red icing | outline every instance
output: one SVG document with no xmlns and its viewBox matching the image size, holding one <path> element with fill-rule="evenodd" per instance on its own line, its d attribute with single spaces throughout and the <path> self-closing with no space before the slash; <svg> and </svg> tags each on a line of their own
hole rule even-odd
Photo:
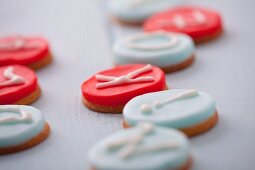
<svg viewBox="0 0 255 170">
<path fill-rule="evenodd" d="M 143 27 L 145 31 L 153 31 L 162 30 L 174 32 L 179 32 L 184 33 L 190 35 L 193 39 L 197 39 L 206 37 L 219 32 L 222 31 L 222 24 L 220 15 L 217 12 L 203 8 L 193 7 L 189 7 L 186 6 L 182 7 L 172 8 L 166 11 L 164 11 L 153 16 L 146 20 Z M 185 20 L 194 20 L 194 18 L 191 13 L 196 10 L 199 11 L 205 15 L 206 19 L 205 23 L 201 24 L 186 25 L 188 26 L 183 28 L 178 28 L 176 25 L 172 24 L 160 24 L 160 21 L 164 20 L 168 21 L 172 21 L 175 15 L 181 15 L 184 19 Z"/>
<path fill-rule="evenodd" d="M 16 50 L 2 50 L 0 47 L 0 66 L 15 64 L 23 65 L 27 65 L 32 64 L 44 58 L 49 53 L 49 49 L 48 42 L 44 39 L 40 37 L 26 37 L 16 36 L 12 36 L 10 37 L 0 38 L 0 44 L 4 45 L 12 42 L 20 37 L 24 39 L 26 44 L 30 45 L 35 43 L 39 46 L 35 48 L 28 48 L 30 49 L 25 48 L 21 48 Z"/>
<path fill-rule="evenodd" d="M 95 104 L 107 106 L 122 106 L 126 104 L 130 100 L 135 97 L 146 93 L 164 90 L 166 86 L 165 81 L 165 75 L 163 71 L 157 67 L 153 66 L 152 70 L 138 76 L 136 77 L 147 76 L 152 76 L 156 80 L 152 82 L 142 83 L 130 84 L 122 85 L 100 89 L 96 89 L 96 84 L 100 82 L 95 79 L 95 75 L 86 81 L 82 85 L 82 93 L 84 98 L 91 102 Z M 142 64 L 134 64 L 132 65 L 126 65 L 118 66 L 112 69 L 106 70 L 98 73 L 98 74 L 112 76 L 120 76 L 125 75 L 139 68 L 146 66 Z"/>
<path fill-rule="evenodd" d="M 33 70 L 30 69 L 26 67 L 18 65 L 11 65 L 9 66 L 13 67 L 13 71 L 14 73 L 23 77 L 24 77 L 25 81 L 25 83 L 24 84 L 8 86 L 9 87 L 1 87 L 0 90 L 0 104 L 14 104 L 14 103 L 30 94 L 35 90 L 36 90 L 37 84 L 37 78 Z M 0 82 L 3 82 L 7 80 L 4 76 L 3 73 L 8 66 L 3 66 L 5 67 L 0 67 Z"/>
</svg>

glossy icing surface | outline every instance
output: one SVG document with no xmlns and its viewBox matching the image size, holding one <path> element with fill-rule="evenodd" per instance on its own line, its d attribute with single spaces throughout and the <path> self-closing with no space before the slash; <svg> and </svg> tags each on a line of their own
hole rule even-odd
<svg viewBox="0 0 255 170">
<path fill-rule="evenodd" d="M 145 31 L 150 31 L 163 30 L 173 32 L 179 32 L 184 33 L 190 35 L 193 39 L 197 39 L 205 37 L 218 32 L 222 31 L 222 24 L 220 15 L 215 11 L 204 8 L 199 7 L 185 6 L 181 6 L 183 7 L 178 7 L 170 9 L 167 10 L 154 15 L 147 20 L 145 21 L 144 26 L 143 25 Z"/>
<path fill-rule="evenodd" d="M 187 161 L 190 155 L 189 147 L 189 143 L 186 137 L 180 132 L 173 129 L 152 126 L 152 129 L 147 127 L 146 130 L 148 132 L 143 132 L 141 124 L 139 126 L 123 130 L 116 133 L 98 143 L 90 150 L 88 155 L 89 163 L 98 170 L 164 170 L 168 170 L 177 169 L 183 166 Z M 130 154 L 127 158 L 122 156 L 128 153 Z"/>
<path fill-rule="evenodd" d="M 120 40 L 115 43 L 113 47 L 114 59 L 115 64 L 123 64 L 138 63 L 151 64 L 160 67 L 167 67 L 173 65 L 178 64 L 184 61 L 193 55 L 195 50 L 194 44 L 192 39 L 188 36 L 184 34 L 177 33 L 157 32 L 150 33 L 143 33 L 134 35 Z"/>
<path fill-rule="evenodd" d="M 127 103 L 124 108 L 123 112 L 124 118 L 127 123 L 132 126 L 136 125 L 139 121 L 145 121 L 153 123 L 157 125 L 166 127 L 175 128 L 184 128 L 192 126 L 202 122 L 206 120 L 212 116 L 216 111 L 216 105 L 214 99 L 208 94 L 203 92 L 199 92 L 195 93 L 195 91 L 184 89 L 173 89 L 175 90 L 170 90 L 159 92 L 145 94 L 134 98 Z"/>
<path fill-rule="evenodd" d="M 33 37 L 13 36 L 8 36 L 10 37 L 6 37 L 0 38 L 0 66 L 9 65 L 13 64 L 28 65 L 38 61 L 42 59 L 49 53 L 49 49 L 48 42 L 44 39 L 40 37 Z"/>
<path fill-rule="evenodd" d="M 0 148 L 3 148 L 16 146 L 22 144 L 27 141 L 28 141 L 39 134 L 43 129 L 45 124 L 45 121 L 40 111 L 34 107 L 22 105 L 0 105 Z"/>
<path fill-rule="evenodd" d="M 0 104 L 13 104 L 24 97 L 25 97 L 34 91 L 37 87 L 37 77 L 33 70 L 30 69 L 26 67 L 18 65 L 9 65 L 11 66 L 6 66 L 0 67 L 0 84 L 5 84 L 4 86 L 0 86 Z M 7 77 L 6 78 L 5 72 L 9 69 L 11 68 L 12 72 L 10 72 L 16 76 L 15 82 L 10 83 L 11 79 Z M 6 85 L 6 82 L 9 82 L 8 85 Z M 17 76 L 21 78 L 17 78 Z M 21 79 L 22 79 L 22 83 L 21 80 Z"/>
<path fill-rule="evenodd" d="M 174 6 L 181 4 L 184 0 L 120 0 L 122 1 L 114 0 L 110 0 L 109 3 L 109 12 L 113 15 L 121 19 L 122 20 L 132 22 L 140 22 L 142 21 L 153 14 Z"/>
<path fill-rule="evenodd" d="M 153 81 L 146 82 L 126 83 L 108 87 L 106 88 L 97 88 L 97 84 L 102 83 L 102 81 L 97 80 L 96 75 L 102 75 L 112 77 L 121 77 L 139 69 L 146 67 L 146 65 L 140 64 L 133 64 L 131 65 L 124 65 L 115 67 L 111 69 L 100 72 L 93 76 L 89 79 L 84 82 L 81 87 L 83 96 L 87 100 L 96 104 L 108 106 L 120 106 L 125 105 L 128 101 L 134 97 L 145 93 L 159 91 L 164 90 L 166 86 L 165 81 L 165 76 L 162 70 L 157 67 L 153 66 L 152 65 L 152 69 L 142 73 L 132 79 L 138 79 L 144 77 L 152 77 Z"/>
</svg>

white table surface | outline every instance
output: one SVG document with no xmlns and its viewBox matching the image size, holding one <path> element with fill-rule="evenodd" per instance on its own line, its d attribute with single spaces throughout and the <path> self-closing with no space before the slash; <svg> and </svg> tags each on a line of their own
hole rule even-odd
<svg viewBox="0 0 255 170">
<path fill-rule="evenodd" d="M 69 0 L 1 0 L 0 5 L 0 36 L 9 35 L 15 33 L 44 35 L 51 43 L 54 59 L 54 63 L 43 69 L 37 71 L 43 94 L 39 100 L 32 104 L 43 112 L 52 129 L 51 136 L 43 143 L 31 149 L 18 153 L 0 157 L 0 170 L 88 170 L 88 163 L 86 159 L 87 150 L 96 142 L 121 128 L 120 123 L 122 116 L 118 115 L 99 114 L 88 110 L 81 102 L 81 95 L 80 86 L 82 82 L 96 72 L 112 67 L 111 43 L 118 37 L 134 32 L 138 32 L 140 28 L 128 28 L 112 25 L 107 19 L 105 6 L 106 0 L 79 0 L 73 1 Z M 220 120 L 217 126 L 207 133 L 191 139 L 193 159 L 194 158 L 193 170 L 255 170 L 255 137 L 254 133 L 255 127 L 255 75 L 254 59 L 255 55 L 254 41 L 255 19 L 255 0 L 242 1 L 238 0 L 190 0 L 189 3 L 214 8 L 221 12 L 224 18 L 225 32 L 223 36 L 215 41 L 197 46 L 197 59 L 194 65 L 183 71 L 167 75 L 167 83 L 172 88 L 195 88 L 209 93 L 215 97 L 220 116 Z"/>
</svg>

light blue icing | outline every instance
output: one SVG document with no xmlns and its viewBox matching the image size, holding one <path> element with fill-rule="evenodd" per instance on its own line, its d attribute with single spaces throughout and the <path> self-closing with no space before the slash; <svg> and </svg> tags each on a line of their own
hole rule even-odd
<svg viewBox="0 0 255 170">
<path fill-rule="evenodd" d="M 168 99 L 174 95 L 182 93 L 188 90 L 180 89 L 176 89 L 174 90 L 170 90 L 158 92 L 143 94 L 145 95 L 138 96 L 129 101 L 125 106 L 123 112 L 124 118 L 127 123 L 132 126 L 136 125 L 139 121 L 147 121 L 155 124 L 159 126 L 174 128 L 184 128 L 192 126 L 202 122 L 213 116 L 216 110 L 216 106 L 215 101 L 209 94 L 203 92 L 199 92 L 197 96 L 180 99 L 167 104 L 159 108 L 154 107 L 152 113 L 148 114 L 144 114 L 141 110 L 141 106 L 144 104 L 151 104 L 156 101 L 160 101 Z"/>
<path fill-rule="evenodd" d="M 179 5 L 183 3 L 183 0 L 146 0 L 141 0 L 141 1 L 145 1 L 144 3 L 140 3 L 137 5 L 133 5 L 135 1 L 139 1 L 140 0 L 110 0 L 109 5 L 109 11 L 112 15 L 117 17 L 121 19 L 122 20 L 129 22 L 141 22 L 150 16 L 154 14 L 172 7 Z"/>
<path fill-rule="evenodd" d="M 124 159 L 117 155 L 119 149 L 113 150 L 106 149 L 108 144 L 109 146 L 109 143 L 118 141 L 118 140 L 132 136 L 138 135 L 140 130 L 138 127 L 122 130 L 116 133 L 98 143 L 89 151 L 88 158 L 90 165 L 98 170 L 169 170 L 179 168 L 183 166 L 187 161 L 189 159 L 190 149 L 189 143 L 186 137 L 180 132 L 176 130 L 167 128 L 159 127 L 154 127 L 154 131 L 146 135 L 142 141 L 137 147 L 137 148 L 145 146 L 153 146 L 168 142 L 177 142 L 177 147 L 175 148 L 160 150 L 152 152 L 148 152 L 143 154 L 132 155 L 128 158 Z"/>
<path fill-rule="evenodd" d="M 16 146 L 22 144 L 27 141 L 28 141 L 39 134 L 43 129 L 45 124 L 45 121 L 40 111 L 34 107 L 22 105 L 1 105 L 0 108 L 4 106 L 17 107 L 23 110 L 32 115 L 32 121 L 30 122 L 2 124 L 0 124 L 0 148 L 11 147 Z M 18 113 L 3 111 L 4 112 L 0 112 L 0 119 L 5 118 L 11 116 L 20 116 L 19 113 Z"/>
<path fill-rule="evenodd" d="M 195 48 L 193 41 L 190 37 L 184 34 L 178 33 L 179 34 L 175 33 L 177 37 L 177 44 L 169 48 L 165 48 L 153 50 L 147 50 L 134 48 L 130 48 L 130 47 L 126 45 L 126 38 L 119 40 L 115 43 L 113 47 L 114 59 L 115 64 L 129 64 L 133 63 L 150 64 L 160 67 L 167 67 L 169 66 L 178 64 L 184 61 L 189 58 L 194 54 Z M 164 33 L 166 34 L 155 36 L 151 36 L 148 38 L 141 39 L 134 42 L 133 43 L 153 46 L 155 43 L 155 45 L 159 45 L 161 43 L 165 43 L 170 40 L 167 37 L 168 33 Z"/>
</svg>

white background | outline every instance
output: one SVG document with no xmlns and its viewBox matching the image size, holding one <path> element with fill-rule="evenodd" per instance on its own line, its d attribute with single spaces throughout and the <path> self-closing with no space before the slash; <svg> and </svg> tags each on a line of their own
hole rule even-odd
<svg viewBox="0 0 255 170">
<path fill-rule="evenodd" d="M 98 71 L 112 67 L 111 44 L 115 38 L 134 32 L 138 33 L 139 29 L 132 29 L 111 25 L 108 19 L 105 6 L 106 0 L 73 0 L 0 0 L 0 36 L 11 35 L 15 33 L 21 33 L 26 35 L 35 34 L 43 35 L 49 39 L 54 57 L 54 63 L 37 72 L 43 92 L 42 97 L 32 105 L 41 110 L 52 127 L 52 135 L 40 145 L 26 151 L 6 156 L 0 156 L 0 170 L 88 170 L 88 163 L 86 159 L 86 152 L 92 147 L 94 143 L 120 129 L 121 115 L 113 115 L 99 114 L 88 110 L 81 102 L 81 95 L 80 86 L 82 82 Z M 190 0 L 189 3 L 212 8 L 221 12 L 224 19 L 225 32 L 223 36 L 212 42 L 197 46 L 197 59 L 194 65 L 183 71 L 167 75 L 167 82 L 170 88 L 195 88 L 209 93 L 215 97 L 220 116 L 220 120 L 217 126 L 207 133 L 191 139 L 194 162 L 193 170 L 255 170 L 255 137 L 254 133 L 255 127 L 255 79 L 254 75 L 255 69 L 254 65 L 255 59 L 254 37 L 255 23 L 255 0 L 249 0 L 196 0 Z"/>
</svg>

